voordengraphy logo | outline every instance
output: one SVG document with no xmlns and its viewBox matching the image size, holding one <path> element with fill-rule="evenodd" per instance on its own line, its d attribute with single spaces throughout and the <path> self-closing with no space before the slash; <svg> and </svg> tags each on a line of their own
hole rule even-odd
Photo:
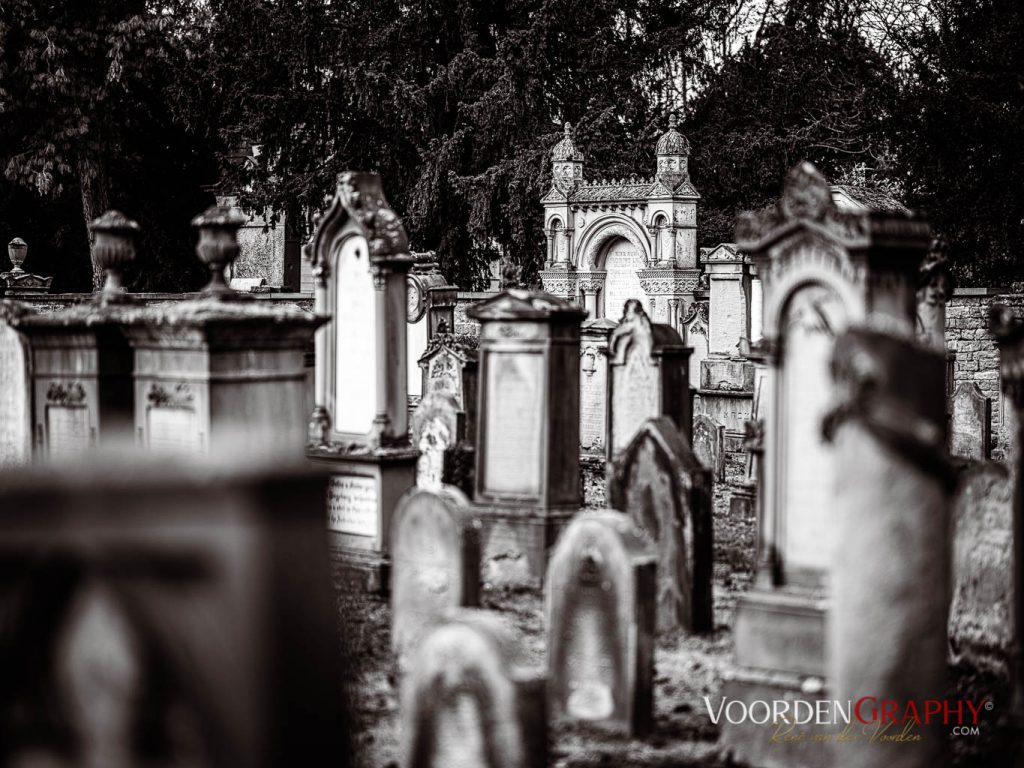
<svg viewBox="0 0 1024 768">
<path fill-rule="evenodd" d="M 939 724 L 952 727 L 953 735 L 976 735 L 982 712 L 991 710 L 993 705 L 988 701 L 926 699 L 901 701 L 865 696 L 855 700 L 757 700 L 747 701 L 722 697 L 715 705 L 709 697 L 703 697 L 709 717 L 716 726 L 724 720 L 733 725 L 748 723 L 775 727 L 772 741 L 819 740 L 832 740 L 831 734 L 795 733 L 798 726 L 842 726 L 844 731 L 834 736 L 837 741 L 853 740 L 859 737 L 852 731 L 858 726 L 868 726 L 863 732 L 873 740 L 906 742 L 920 739 L 914 732 L 916 726 L 929 726 Z"/>
</svg>

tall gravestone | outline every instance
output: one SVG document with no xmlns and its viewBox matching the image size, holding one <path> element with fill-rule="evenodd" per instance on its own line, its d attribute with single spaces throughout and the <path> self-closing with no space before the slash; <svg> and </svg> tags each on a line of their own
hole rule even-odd
<svg viewBox="0 0 1024 768">
<path fill-rule="evenodd" d="M 341 689 L 344 676 L 322 516 L 326 481 L 306 468 L 258 462 L 242 467 L 231 457 L 218 456 L 198 462 L 120 454 L 99 461 L 97 452 L 57 473 L 45 467 L 25 468 L 0 480 L 0 657 L 19 661 L 4 673 L 3 706 L 18 717 L 5 717 L 0 764 L 128 767 L 143 765 L 226 765 L 262 768 L 292 764 L 342 767 L 352 765 L 348 718 Z"/>
<path fill-rule="evenodd" d="M 640 425 L 649 418 L 665 415 L 672 419 L 689 440 L 691 411 L 688 378 L 688 357 L 690 352 L 675 329 L 667 325 L 652 323 L 638 301 L 632 300 L 626 302 L 622 318 L 617 327 L 610 333 L 608 343 L 608 374 L 607 457 L 612 460 L 627 446 Z"/>
<path fill-rule="evenodd" d="M 134 440 L 133 353 L 124 331 L 126 326 L 137 321 L 141 309 L 133 304 L 121 281 L 121 270 L 135 259 L 135 241 L 140 227 L 117 211 L 109 211 L 89 224 L 93 236 L 92 257 L 94 269 L 106 272 L 105 284 L 88 301 L 56 312 L 26 315 L 11 323 L 29 338 L 32 356 L 34 442 L 37 455 L 44 459 L 75 458 L 103 444 L 131 444 Z"/>
<path fill-rule="evenodd" d="M 724 686 L 724 695 L 748 701 L 807 696 L 802 691 L 828 687 L 824 618 L 829 599 L 828 584 L 837 533 L 833 488 L 838 467 L 833 449 L 822 440 L 822 422 L 830 406 L 833 389 L 829 369 L 835 338 L 850 326 L 870 320 L 914 333 L 917 269 L 932 240 L 927 222 L 906 212 L 839 211 L 833 203 L 829 185 L 813 166 L 803 162 L 788 174 L 779 204 L 759 213 L 742 215 L 737 224 L 737 240 L 742 250 L 750 255 L 764 284 L 764 344 L 770 350 L 762 395 L 765 404 L 764 463 L 758 510 L 758 553 L 754 588 L 740 598 L 734 626 L 737 670 Z M 745 723 L 724 728 L 722 740 L 739 760 L 766 766 L 820 765 L 826 756 L 812 744 L 768 744 L 760 727 Z"/>
<path fill-rule="evenodd" d="M 580 438 L 582 451 L 600 456 L 605 454 L 608 378 L 608 364 L 607 351 L 609 334 L 616 326 L 615 322 L 606 318 L 585 320 L 581 329 L 580 373 Z"/>
<path fill-rule="evenodd" d="M 386 590 L 391 513 L 402 494 L 415 483 L 416 450 L 409 443 L 407 384 L 407 273 L 416 259 L 409 251 L 405 228 L 385 200 L 379 176 L 369 173 L 342 173 L 330 207 L 318 223 L 308 249 L 315 281 L 316 314 L 332 318 L 316 335 L 315 407 L 309 425 L 307 456 L 333 473 L 328 495 L 328 526 L 335 551 L 370 591 Z"/>
<path fill-rule="evenodd" d="M 134 409 L 136 442 L 147 450 L 206 454 L 245 449 L 256 453 L 289 452 L 295 457 L 303 454 L 307 421 L 305 352 L 321 320 L 299 308 L 271 305 L 230 289 L 224 275 L 240 251 L 236 233 L 246 218 L 234 208 L 213 206 L 192 221 L 199 232 L 197 255 L 212 275 L 200 298 L 142 310 L 124 330 L 134 350 Z"/>
<path fill-rule="evenodd" d="M 24 465 L 32 461 L 32 421 L 31 374 L 30 367 L 31 353 L 24 336 L 11 324 L 29 311 L 23 304 L 4 299 L 0 304 L 0 468 Z"/>
<path fill-rule="evenodd" d="M 656 557 L 652 545 L 627 516 L 612 509 L 580 513 L 564 531 L 551 558 L 545 585 L 545 612 L 548 637 L 548 706 L 552 719 L 583 722 L 633 735 L 642 735 L 653 727 L 653 660 L 656 619 Z"/>
<path fill-rule="evenodd" d="M 985 396 L 976 382 L 961 382 L 954 391 L 950 429 L 951 433 L 950 453 L 957 456 L 980 460 L 989 458 L 991 446 L 991 399 Z"/>
<path fill-rule="evenodd" d="M 457 287 L 449 284 L 442 274 L 434 252 L 422 254 L 415 254 L 418 260 L 411 269 L 407 281 L 407 316 L 408 326 L 407 361 L 408 393 L 411 402 L 415 402 L 426 393 L 418 362 L 438 334 L 450 334 L 454 332 L 454 312 L 457 296 Z"/>
<path fill-rule="evenodd" d="M 449 609 L 477 605 L 479 598 L 479 525 L 473 517 L 468 501 L 460 491 L 451 487 L 441 487 L 436 490 L 412 489 L 400 500 L 393 514 L 391 535 L 392 555 L 391 601 L 392 609 L 392 649 L 402 657 L 418 641 L 425 627 L 438 619 Z"/>
<path fill-rule="evenodd" d="M 545 570 L 547 553 L 567 519 L 580 506 L 579 453 L 579 373 L 580 323 L 585 314 L 581 309 L 552 295 L 512 288 L 471 308 L 467 314 L 481 323 L 479 356 L 480 376 L 474 500 L 484 526 L 484 581 L 495 583 L 541 583 Z"/>
<path fill-rule="evenodd" d="M 710 632 L 714 625 L 712 596 L 713 580 L 712 472 L 699 461 L 674 422 L 663 416 L 645 422 L 627 447 L 614 462 L 609 484 L 609 499 L 613 507 L 627 513 L 635 524 L 649 536 L 657 548 L 657 622 L 659 631 L 681 629 L 690 632 Z"/>
<path fill-rule="evenodd" d="M 402 688 L 402 768 L 543 768 L 547 763 L 547 726 L 543 673 L 524 664 L 510 631 L 493 615 L 466 609 L 450 613 L 421 639 Z"/>
<path fill-rule="evenodd" d="M 692 443 L 693 451 L 701 464 L 710 470 L 714 479 L 719 482 L 724 481 L 725 457 L 724 436 L 725 428 L 713 419 L 705 414 L 696 414 L 693 418 L 692 432 L 693 436 Z"/>
<path fill-rule="evenodd" d="M 833 365 L 838 403 L 825 425 L 844 470 L 835 476 L 834 508 L 842 546 L 837 548 L 831 580 L 833 603 L 830 627 L 830 675 L 838 701 L 875 700 L 905 702 L 939 701 L 946 692 L 947 632 L 951 585 L 949 494 L 956 482 L 945 448 L 945 353 L 918 345 L 909 327 L 902 335 L 870 329 L 849 330 L 836 341 Z M 883 743 L 867 738 L 835 747 L 844 767 L 865 768 L 882 765 L 930 768 L 948 763 L 946 736 L 949 725 L 937 718 L 914 726 L 914 739 L 904 743 Z"/>
</svg>

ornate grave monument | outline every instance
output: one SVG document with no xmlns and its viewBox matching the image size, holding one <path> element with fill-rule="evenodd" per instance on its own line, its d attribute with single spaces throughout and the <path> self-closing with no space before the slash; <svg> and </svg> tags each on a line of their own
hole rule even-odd
<svg viewBox="0 0 1024 768">
<path fill-rule="evenodd" d="M 500 620 L 487 612 L 464 609 L 452 612 L 422 639 L 402 685 L 402 768 L 544 768 L 547 764 L 547 724 L 543 674 L 523 663 L 514 638 Z"/>
<path fill-rule="evenodd" d="M 448 609 L 478 605 L 480 569 L 479 524 L 473 517 L 468 499 L 454 487 L 447 486 L 434 490 L 412 489 L 400 500 L 393 513 L 391 538 L 392 552 L 391 602 L 392 610 L 392 648 L 401 658 L 419 641 L 425 628 L 442 617 Z"/>
<path fill-rule="evenodd" d="M 407 302 L 408 324 L 407 335 L 408 357 L 407 365 L 408 385 L 408 396 L 413 403 L 425 394 L 419 362 L 437 334 L 453 334 L 455 325 L 454 312 L 458 288 L 448 284 L 441 272 L 434 251 L 415 255 L 418 260 L 413 266 L 407 280 Z"/>
<path fill-rule="evenodd" d="M 106 282 L 90 301 L 53 313 L 24 315 L 11 323 L 29 338 L 32 356 L 34 446 L 37 456 L 44 459 L 75 457 L 101 444 L 129 444 L 134 441 L 133 364 L 133 353 L 124 332 L 125 325 L 134 321 L 140 310 L 131 303 L 121 282 L 121 269 L 134 260 L 138 225 L 117 211 L 109 211 L 89 225 L 93 235 L 92 256 L 94 270 L 106 271 Z"/>
<path fill-rule="evenodd" d="M 211 271 L 211 280 L 199 298 L 139 312 L 124 328 L 134 350 L 134 379 L 135 427 L 137 442 L 148 450 L 205 453 L 236 450 L 239 445 L 264 454 L 276 451 L 302 455 L 306 433 L 304 352 L 321 320 L 293 306 L 271 305 L 230 289 L 223 275 L 239 252 L 237 233 L 246 218 L 235 209 L 215 205 L 192 221 L 199 232 L 197 255 Z"/>
<path fill-rule="evenodd" d="M 916 344 L 911 327 L 897 333 L 887 330 L 849 330 L 836 341 L 832 366 L 837 396 L 836 405 L 826 422 L 826 436 L 834 442 L 837 459 L 845 470 L 836 474 L 833 509 L 842 546 L 837 548 L 831 575 L 832 615 L 829 623 L 830 675 L 838 701 L 857 701 L 866 696 L 900 702 L 940 700 L 946 693 L 947 629 L 951 586 L 949 495 L 957 482 L 945 450 L 944 354 Z M 912 728 L 917 739 L 904 743 L 880 743 L 867 738 L 835 747 L 840 765 L 861 768 L 887 765 L 927 768 L 946 764 L 948 724 L 936 719 Z"/>
<path fill-rule="evenodd" d="M 837 467 L 832 449 L 822 441 L 821 426 L 832 397 L 829 363 L 836 336 L 849 327 L 869 320 L 913 332 L 918 267 L 931 241 L 928 223 L 905 212 L 841 211 L 833 203 L 829 185 L 813 166 L 804 162 L 789 172 L 779 204 L 763 212 L 740 217 L 736 236 L 742 250 L 750 255 L 764 283 L 764 338 L 772 350 L 763 395 L 766 405 L 763 479 L 758 506 L 758 560 L 754 588 L 740 599 L 734 626 L 738 672 L 724 684 L 724 695 L 749 701 L 803 696 L 828 685 L 824 625 L 836 533 L 833 485 Z M 761 729 L 748 724 L 726 727 L 721 739 L 739 760 L 767 766 L 819 765 L 823 754 L 808 746 L 767 744 Z"/>
<path fill-rule="evenodd" d="M 580 324 L 585 312 L 555 296 L 513 288 L 472 307 L 467 314 L 480 322 L 480 377 L 474 501 L 483 522 L 485 580 L 494 583 L 541 583 L 546 568 L 546 554 L 568 517 L 580 507 L 579 454 L 579 382 Z"/>
<path fill-rule="evenodd" d="M 548 639 L 548 706 L 552 719 L 584 722 L 633 735 L 645 735 L 653 726 L 653 705 L 654 637 L 656 622 L 656 557 L 652 545 L 627 516 L 612 510 L 584 512 L 575 517 L 559 540 L 550 562 L 545 587 L 545 610 Z"/>
<path fill-rule="evenodd" d="M 630 516 L 635 525 L 645 532 L 657 547 L 657 624 L 659 630 L 683 629 L 689 632 L 710 632 L 714 627 L 712 596 L 713 578 L 712 472 L 700 463 L 675 424 L 666 416 L 646 421 L 614 463 L 608 483 L 610 503 Z"/>
<path fill-rule="evenodd" d="M 691 433 L 691 408 L 687 360 L 690 352 L 675 329 L 665 324 L 651 323 L 639 302 L 631 299 L 627 301 L 622 319 L 608 337 L 608 371 L 607 456 L 611 461 L 626 447 L 644 420 L 662 415 L 668 415 L 688 439 Z"/>
<path fill-rule="evenodd" d="M 316 334 L 316 372 L 315 405 L 309 426 L 307 456 L 333 473 L 328 495 L 328 524 L 334 549 L 371 590 L 386 590 L 391 512 L 401 495 L 414 484 L 417 452 L 409 443 L 407 383 L 407 275 L 416 258 L 410 253 L 404 227 L 384 197 L 379 176 L 371 173 L 344 173 L 339 178 L 335 195 L 307 247 L 316 283 L 315 300 L 316 314 L 333 318 Z"/>
<path fill-rule="evenodd" d="M 8 252 L 12 265 L 12 270 L 0 273 L 0 295 L 11 298 L 37 296 L 48 292 L 53 278 L 36 275 L 25 271 L 22 267 L 27 255 L 28 249 L 27 243 L 22 238 L 14 238 L 8 245 Z"/>
</svg>

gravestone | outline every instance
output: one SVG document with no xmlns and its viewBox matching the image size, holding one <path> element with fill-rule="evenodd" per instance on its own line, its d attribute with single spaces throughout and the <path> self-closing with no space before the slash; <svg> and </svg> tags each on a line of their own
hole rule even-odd
<svg viewBox="0 0 1024 768">
<path fill-rule="evenodd" d="M 435 490 L 411 489 L 398 503 L 393 514 L 391 538 L 392 550 L 391 600 L 392 612 L 392 649 L 401 658 L 419 640 L 425 626 L 436 620 L 448 609 L 478 605 L 480 569 L 479 522 L 474 519 L 467 498 L 457 489 L 445 485 Z"/>
<path fill-rule="evenodd" d="M 455 447 L 463 437 L 463 419 L 457 403 L 452 396 L 439 392 L 434 392 L 422 397 L 413 412 L 412 421 L 412 434 L 413 446 L 420 451 L 417 463 L 416 486 L 432 490 L 438 490 L 444 481 L 445 457 L 447 452 Z"/>
<path fill-rule="evenodd" d="M 454 333 L 454 312 L 457 296 L 457 287 L 448 284 L 441 272 L 434 252 L 412 254 L 417 258 L 407 279 L 408 364 L 408 396 L 413 403 L 426 393 L 423 387 L 423 379 L 419 366 L 419 361 L 437 335 Z"/>
<path fill-rule="evenodd" d="M 625 513 L 654 542 L 657 552 L 657 624 L 660 631 L 682 629 L 691 632 L 710 632 L 714 623 L 712 601 L 713 569 L 712 480 L 710 471 L 700 463 L 673 422 L 665 416 L 645 422 L 631 442 L 615 461 L 608 483 L 610 504 Z"/>
<path fill-rule="evenodd" d="M 307 457 L 334 475 L 328 498 L 328 519 L 332 551 L 357 585 L 371 592 L 387 591 L 390 516 L 399 497 L 415 483 L 417 452 L 409 443 L 407 274 L 417 258 L 410 253 L 405 228 L 386 201 L 378 174 L 349 172 L 340 175 L 331 205 L 318 222 L 306 250 L 315 280 L 315 314 L 332 319 L 316 332 L 314 409 L 309 421 Z"/>
<path fill-rule="evenodd" d="M 545 587 L 545 609 L 548 643 L 548 703 L 551 719 L 584 722 L 632 735 L 642 735 L 653 727 L 653 658 L 656 617 L 656 557 L 651 544 L 626 515 L 612 510 L 584 512 L 575 517 L 560 537 L 550 561 Z"/>
<path fill-rule="evenodd" d="M 240 462 L 224 455 L 193 462 L 123 453 L 105 457 L 100 450 L 58 472 L 39 465 L 0 478 L 0 658 L 18 660 L 18 674 L 5 673 L 3 702 L 19 717 L 5 717 L 0 764 L 128 767 L 144 765 L 229 765 L 262 768 L 291 764 L 345 767 L 353 762 L 341 684 L 345 677 L 337 636 L 338 617 L 331 586 L 322 510 L 325 480 L 308 469 L 284 463 Z"/>
<path fill-rule="evenodd" d="M 0 301 L 0 468 L 18 466 L 29 463 L 32 458 L 32 433 L 30 354 L 26 339 L 7 321 L 24 315 L 27 310 L 23 305 L 10 301 Z"/>
<path fill-rule="evenodd" d="M 481 611 L 465 609 L 450 613 L 426 635 L 418 645 L 410 670 L 403 681 L 401 715 L 402 768 L 543 768 L 547 763 L 547 728 L 543 674 L 524 665 L 510 631 L 496 617 Z"/>
<path fill-rule="evenodd" d="M 621 321 L 609 335 L 608 346 L 609 367 L 608 376 L 607 457 L 612 460 L 626 446 L 642 423 L 649 418 L 668 415 L 689 438 L 691 424 L 688 376 L 688 356 L 691 350 L 684 345 L 677 331 L 670 326 L 652 323 L 641 305 L 633 300 L 627 302 Z"/>
<path fill-rule="evenodd" d="M 900 335 L 890 328 L 874 330 L 869 327 L 849 330 L 836 341 L 832 366 L 837 404 L 824 425 L 827 438 L 833 440 L 841 472 L 836 473 L 832 508 L 841 545 L 836 549 L 830 582 L 834 599 L 829 625 L 829 671 L 835 698 L 840 701 L 939 701 L 946 695 L 951 562 L 949 499 L 955 480 L 946 449 L 945 352 L 916 342 L 912 325 Z M 873 768 L 882 765 L 930 768 L 947 764 L 949 724 L 934 717 L 912 727 L 915 739 L 901 743 L 883 743 L 867 738 L 836 746 L 840 764 L 854 768 Z"/>
<path fill-rule="evenodd" d="M 512 288 L 471 308 L 467 314 L 481 323 L 479 417 L 475 456 L 476 462 L 474 499 L 484 526 L 484 580 L 493 584 L 540 584 L 545 572 L 547 553 L 568 517 L 579 508 L 581 486 L 579 469 L 580 323 L 586 314 L 581 309 L 553 295 Z"/>
<path fill-rule="evenodd" d="M 826 634 L 830 574 L 837 540 L 834 481 L 838 469 L 832 447 L 823 441 L 822 423 L 834 400 L 830 365 L 835 339 L 849 327 L 869 322 L 912 334 L 918 267 L 932 240 L 927 221 L 907 211 L 841 210 L 835 205 L 828 181 L 806 161 L 789 171 L 778 203 L 758 212 L 742 214 L 736 224 L 737 243 L 752 262 L 763 285 L 763 346 L 768 366 L 763 386 L 764 427 L 755 426 L 752 444 L 763 434 L 763 490 L 757 504 L 758 543 L 754 586 L 738 599 L 733 629 L 737 667 L 723 685 L 723 695 L 745 701 L 797 699 L 813 702 L 810 692 L 829 685 Z M 804 768 L 826 764 L 827 754 L 812 743 L 769 743 L 760 726 L 744 722 L 725 724 L 721 740 L 737 761 L 772 768 Z"/>
<path fill-rule="evenodd" d="M 605 454 L 608 364 L 607 353 L 608 334 L 616 325 L 614 321 L 606 318 L 586 320 L 581 327 L 580 379 L 580 432 L 581 450 L 585 453 Z"/>
<path fill-rule="evenodd" d="M 991 443 L 991 399 L 985 396 L 976 382 L 961 382 L 954 391 L 951 427 L 951 454 L 965 458 L 978 459 L 989 459 Z"/>
<path fill-rule="evenodd" d="M 693 452 L 702 465 L 710 470 L 713 478 L 720 483 L 724 480 L 725 457 L 724 452 L 724 438 L 725 428 L 705 414 L 696 414 L 693 419 Z"/>
</svg>

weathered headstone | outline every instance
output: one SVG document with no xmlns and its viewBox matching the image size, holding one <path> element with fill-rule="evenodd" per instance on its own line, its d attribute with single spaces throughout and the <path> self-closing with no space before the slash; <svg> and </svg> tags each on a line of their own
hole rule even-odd
<svg viewBox="0 0 1024 768">
<path fill-rule="evenodd" d="M 29 463 L 32 457 L 32 433 L 30 353 L 26 339 L 7 321 L 21 316 L 28 311 L 23 305 L 10 301 L 0 301 L 0 468 L 17 466 Z"/>
<path fill-rule="evenodd" d="M 650 542 L 625 514 L 611 510 L 580 513 L 563 532 L 552 555 L 545 585 L 545 607 L 548 642 L 548 699 L 551 718 L 585 722 L 634 735 L 646 734 L 653 725 L 653 656 L 656 621 L 656 556 Z"/>
<path fill-rule="evenodd" d="M 392 555 L 391 595 L 392 617 L 392 648 L 401 658 L 419 639 L 424 627 L 441 616 L 447 609 L 477 605 L 479 589 L 479 524 L 472 516 L 468 501 L 459 490 L 446 486 L 434 490 L 412 489 L 400 500 L 393 513 L 391 539 Z"/>
<path fill-rule="evenodd" d="M 808 692 L 829 684 L 826 611 L 829 604 L 828 582 L 837 540 L 834 481 L 838 469 L 832 447 L 822 440 L 822 422 L 834 399 L 829 366 L 836 337 L 849 327 L 869 320 L 912 335 L 915 327 L 914 306 L 918 267 L 932 240 L 927 221 L 906 211 L 839 210 L 827 181 L 810 163 L 801 163 L 788 173 L 779 203 L 760 212 L 741 215 L 737 222 L 737 243 L 752 261 L 763 284 L 763 335 L 768 369 L 764 384 L 763 450 L 763 490 L 759 497 L 757 562 L 754 587 L 739 598 L 733 628 L 738 669 L 723 685 L 723 695 L 749 703 L 764 699 L 810 699 Z M 823 765 L 827 756 L 816 744 L 795 742 L 769 743 L 761 727 L 742 721 L 722 728 L 722 741 L 738 761 L 770 768 L 792 768 Z"/>
<path fill-rule="evenodd" d="M 837 391 L 837 405 L 826 423 L 826 433 L 834 442 L 842 471 L 836 474 L 832 507 L 839 541 L 831 574 L 833 603 L 830 626 L 830 674 L 838 701 L 852 701 L 874 696 L 873 701 L 924 702 L 941 700 L 946 690 L 947 627 L 950 595 L 949 496 L 954 479 L 945 444 L 945 354 L 916 343 L 911 327 L 903 335 L 867 329 L 849 330 L 837 340 L 832 368 Z M 883 764 L 927 768 L 948 763 L 946 735 L 950 723 L 928 718 L 913 728 L 915 738 L 899 744 L 866 738 L 836 746 L 843 766 L 870 768 Z"/>
<path fill-rule="evenodd" d="M 698 414 L 693 417 L 693 438 L 692 442 L 693 452 L 702 465 L 710 470 L 714 479 L 720 482 L 724 480 L 725 457 L 724 452 L 724 438 L 725 428 L 710 417 L 705 414 Z"/>
<path fill-rule="evenodd" d="M 976 382 L 961 382 L 954 391 L 951 425 L 951 453 L 956 456 L 974 459 L 989 459 L 991 443 L 991 399 L 985 396 Z"/>
<path fill-rule="evenodd" d="M 607 455 L 611 459 L 624 449 L 642 423 L 648 419 L 662 415 L 668 415 L 689 439 L 691 422 L 688 376 L 688 356 L 691 350 L 684 346 L 678 332 L 670 326 L 652 323 L 638 301 L 630 300 L 626 304 L 621 322 L 609 335 L 608 346 L 609 365 L 608 382 Z"/>
<path fill-rule="evenodd" d="M 407 367 L 409 399 L 413 402 L 426 394 L 419 362 L 434 338 L 440 334 L 454 333 L 454 311 L 457 295 L 457 286 L 449 285 L 442 274 L 434 252 L 414 254 L 418 261 L 412 268 L 407 279 L 408 362 Z"/>
<path fill-rule="evenodd" d="M 604 455 L 606 434 L 608 361 L 607 356 L 608 333 L 616 326 L 614 321 L 606 318 L 586 320 L 581 329 L 580 376 L 580 438 L 582 452 Z"/>
<path fill-rule="evenodd" d="M 331 206 L 318 223 L 307 251 L 316 281 L 315 302 L 317 315 L 332 319 L 316 333 L 316 368 L 315 405 L 309 424 L 307 456 L 335 474 L 328 496 L 328 519 L 333 550 L 360 584 L 369 591 L 387 590 L 389 517 L 399 497 L 414 484 L 418 452 L 409 444 L 407 378 L 407 273 L 417 258 L 409 252 L 406 230 L 386 201 L 379 176 L 371 173 L 340 174 Z"/>
<path fill-rule="evenodd" d="M 402 768 L 543 768 L 547 763 L 547 727 L 543 674 L 523 664 L 511 633 L 495 616 L 466 609 L 451 613 L 422 639 L 402 687 Z"/>
<path fill-rule="evenodd" d="M 580 506 L 579 446 L 579 375 L 580 323 L 585 314 L 581 309 L 552 295 L 512 288 L 471 308 L 468 314 L 481 323 L 479 412 L 474 499 L 484 525 L 485 557 L 485 581 L 495 584 L 523 583 L 539 585 L 544 576 L 547 553 L 567 518 Z"/>
<path fill-rule="evenodd" d="M 654 542 L 658 553 L 657 578 L 657 622 L 659 630 L 683 629 L 692 632 L 707 632 L 713 629 L 712 587 L 713 576 L 712 483 L 711 471 L 699 461 L 673 422 L 665 416 L 645 422 L 631 442 L 615 461 L 609 481 L 610 505 L 626 513 Z"/>
<path fill-rule="evenodd" d="M 418 487 L 434 490 L 438 489 L 444 481 L 445 458 L 446 452 L 453 448 L 462 438 L 463 415 L 453 397 L 443 393 L 435 392 L 424 396 L 413 411 L 412 422 L 412 434 L 413 446 L 420 451 L 417 466 L 416 483 Z"/>
<path fill-rule="evenodd" d="M 101 461 L 94 451 L 88 458 L 55 472 L 32 466 L 0 479 L 0 658 L 18 660 L 17 674 L 4 673 L 3 702 L 18 717 L 4 717 L 0 764 L 129 767 L 143 765 L 225 765 L 271 768 L 296 761 L 307 766 L 347 766 L 353 764 L 341 683 L 344 678 L 322 515 L 325 479 L 300 466 L 255 461 L 242 468 L 222 455 L 196 463 L 119 454 Z"/>
</svg>

